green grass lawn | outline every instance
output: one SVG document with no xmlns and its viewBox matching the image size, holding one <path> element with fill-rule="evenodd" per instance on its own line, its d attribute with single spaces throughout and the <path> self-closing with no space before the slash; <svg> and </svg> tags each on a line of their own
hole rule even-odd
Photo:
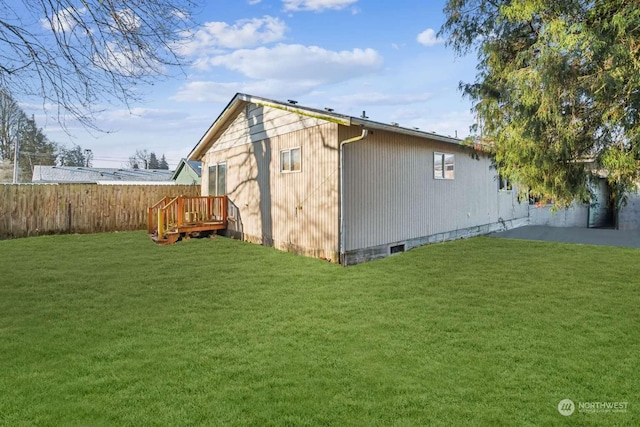
<svg viewBox="0 0 640 427">
<path fill-rule="evenodd" d="M 168 247 L 155 246 L 144 233 L 50 236 L 0 242 L 3 269 L 0 279 L 0 424 L 11 425 L 360 425 L 640 425 L 640 250 L 481 238 L 427 246 L 392 257 L 347 268 L 246 243 L 221 238 L 185 241 Z M 577 402 L 629 402 L 626 413 L 577 413 L 563 418 L 556 407 L 565 397 Z"/>
</svg>

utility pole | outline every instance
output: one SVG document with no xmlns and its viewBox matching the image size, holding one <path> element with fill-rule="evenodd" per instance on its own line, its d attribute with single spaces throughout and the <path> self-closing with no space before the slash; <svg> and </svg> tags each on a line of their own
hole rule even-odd
<svg viewBox="0 0 640 427">
<path fill-rule="evenodd" d="M 16 134 L 15 142 L 14 157 L 13 181 L 13 185 L 18 183 L 18 171 L 19 149 L 19 134 Z"/>
<path fill-rule="evenodd" d="M 18 165 L 19 157 L 20 139 L 22 127 L 22 121 L 20 117 L 17 123 L 17 127 L 15 135 L 14 159 L 13 181 L 13 185 L 18 183 L 18 172 L 19 168 Z"/>
</svg>

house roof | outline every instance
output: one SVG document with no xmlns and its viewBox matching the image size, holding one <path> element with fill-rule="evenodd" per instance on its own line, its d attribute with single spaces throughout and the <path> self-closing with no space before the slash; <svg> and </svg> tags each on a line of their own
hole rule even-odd
<svg viewBox="0 0 640 427">
<path fill-rule="evenodd" d="M 244 106 L 250 103 L 281 109 L 302 115 L 326 120 L 346 126 L 358 126 L 370 130 L 380 130 L 414 136 L 421 138 L 459 145 L 463 142 L 459 139 L 413 128 L 402 127 L 394 123 L 388 124 L 374 121 L 359 117 L 348 116 L 331 111 L 302 106 L 289 102 L 283 102 L 241 93 L 237 93 L 218 117 L 212 124 L 189 154 L 187 159 L 200 159 L 213 143 L 225 130 Z"/>
<path fill-rule="evenodd" d="M 179 163 L 176 169 L 171 178 L 172 180 L 176 180 L 180 173 L 184 167 L 188 167 L 194 171 L 200 179 L 201 175 L 202 162 L 194 160 L 189 160 L 182 158 Z"/>
<path fill-rule="evenodd" d="M 35 165 L 33 175 L 32 182 L 37 183 L 104 183 L 108 182 L 129 183 L 142 183 L 163 182 L 170 181 L 173 173 L 168 170 L 121 169 L 115 168 L 93 168 L 69 166 L 49 166 Z"/>
</svg>

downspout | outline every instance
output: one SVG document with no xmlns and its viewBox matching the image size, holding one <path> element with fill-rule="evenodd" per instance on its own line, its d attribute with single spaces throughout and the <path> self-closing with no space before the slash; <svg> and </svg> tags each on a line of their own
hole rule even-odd
<svg viewBox="0 0 640 427">
<path fill-rule="evenodd" d="M 339 255 L 340 263 L 344 266 L 346 266 L 346 256 L 345 233 L 344 208 L 344 149 L 344 145 L 363 140 L 369 135 L 369 131 L 367 129 L 363 129 L 361 135 L 356 137 L 350 138 L 340 142 L 339 151 L 340 162 L 339 169 L 339 192 L 340 190 L 339 199 L 339 241 L 340 251 Z"/>
</svg>

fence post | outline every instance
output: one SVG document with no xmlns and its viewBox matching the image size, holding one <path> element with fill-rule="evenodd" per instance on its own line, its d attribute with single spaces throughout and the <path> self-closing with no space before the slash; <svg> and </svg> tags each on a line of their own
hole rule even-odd
<svg viewBox="0 0 640 427">
<path fill-rule="evenodd" d="M 69 200 L 67 200 L 67 213 L 68 225 L 67 223 L 68 233 L 71 234 L 72 232 L 72 208 L 71 201 Z"/>
<path fill-rule="evenodd" d="M 148 210 L 148 234 L 152 234 L 153 232 L 153 208 L 149 207 Z"/>
</svg>

